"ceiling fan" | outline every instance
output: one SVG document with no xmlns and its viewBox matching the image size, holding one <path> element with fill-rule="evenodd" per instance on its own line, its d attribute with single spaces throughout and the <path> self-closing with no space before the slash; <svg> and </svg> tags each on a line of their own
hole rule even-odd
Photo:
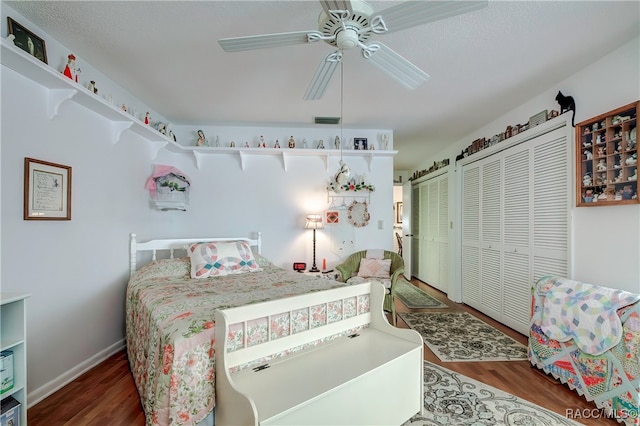
<svg viewBox="0 0 640 426">
<path fill-rule="evenodd" d="M 339 49 L 328 54 L 321 62 L 304 96 L 304 100 L 316 100 L 321 98 L 337 66 L 342 60 L 343 50 L 359 47 L 364 57 L 402 85 L 410 89 L 415 89 L 430 78 L 428 74 L 385 45 L 379 42 L 367 43 L 372 35 L 392 32 L 470 12 L 486 7 L 488 0 L 470 1 L 449 0 L 445 1 L 405 1 L 376 13 L 365 0 L 320 0 L 323 9 L 318 17 L 318 30 L 268 34 L 220 39 L 219 43 L 226 52 L 233 52 L 290 45 L 312 43 L 321 40 Z"/>
</svg>

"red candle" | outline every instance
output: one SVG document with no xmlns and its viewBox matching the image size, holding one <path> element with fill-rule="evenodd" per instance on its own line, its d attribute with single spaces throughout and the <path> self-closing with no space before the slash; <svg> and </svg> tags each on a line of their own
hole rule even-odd
<svg viewBox="0 0 640 426">
<path fill-rule="evenodd" d="M 322 269 L 322 270 L 326 270 L 326 258 L 323 258 Z"/>
</svg>

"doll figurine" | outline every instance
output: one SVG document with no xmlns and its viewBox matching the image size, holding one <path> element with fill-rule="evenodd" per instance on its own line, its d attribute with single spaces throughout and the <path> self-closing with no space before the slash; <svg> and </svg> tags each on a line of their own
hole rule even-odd
<svg viewBox="0 0 640 426">
<path fill-rule="evenodd" d="M 76 82 L 78 82 L 78 73 L 81 71 L 75 67 L 76 58 L 74 54 L 69 54 L 68 57 L 68 61 L 63 72 L 64 75 L 69 78 Z"/>
</svg>

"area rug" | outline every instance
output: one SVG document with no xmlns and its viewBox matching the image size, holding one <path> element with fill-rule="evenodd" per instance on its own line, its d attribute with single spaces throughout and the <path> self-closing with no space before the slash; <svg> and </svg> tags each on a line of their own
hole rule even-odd
<svg viewBox="0 0 640 426">
<path fill-rule="evenodd" d="M 399 298 L 404 305 L 411 309 L 428 308 L 448 308 L 448 306 L 429 295 L 417 287 L 401 278 L 396 282 L 395 289 L 395 296 Z"/>
<path fill-rule="evenodd" d="M 478 426 L 487 425 L 512 425 L 545 426 L 579 425 L 573 421 L 537 405 L 430 362 L 424 360 L 424 408 L 423 412 L 414 416 L 402 426 L 423 426 L 468 425 Z"/>
<path fill-rule="evenodd" d="M 474 361 L 514 361 L 527 360 L 527 347 L 501 332 L 467 312 L 418 312 L 406 313 L 397 313 L 410 327 L 421 334 L 425 343 L 440 360 L 447 362 Z"/>
</svg>

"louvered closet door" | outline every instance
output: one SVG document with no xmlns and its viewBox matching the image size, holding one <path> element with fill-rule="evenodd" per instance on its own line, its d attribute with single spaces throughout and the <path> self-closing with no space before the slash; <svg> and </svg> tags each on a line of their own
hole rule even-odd
<svg viewBox="0 0 640 426">
<path fill-rule="evenodd" d="M 448 176 L 444 175 L 442 179 L 440 179 L 438 189 L 438 217 L 437 236 L 439 260 L 438 271 L 439 269 L 438 280 L 438 284 L 437 288 L 446 293 L 449 291 L 449 239 L 449 183 Z"/>
<path fill-rule="evenodd" d="M 480 202 L 481 220 L 481 300 L 483 308 L 483 312 L 495 318 L 501 316 L 502 305 L 502 237 L 502 160 L 498 155 L 497 158 L 490 157 L 482 161 L 481 170 L 481 198 Z"/>
<path fill-rule="evenodd" d="M 463 167 L 462 174 L 462 251 L 461 267 L 462 293 L 462 301 L 467 304 L 477 309 L 481 309 L 480 263 L 480 167 L 477 162 Z"/>
<path fill-rule="evenodd" d="M 504 183 L 503 244 L 503 269 L 502 280 L 503 284 L 502 303 L 502 323 L 520 331 L 528 328 L 530 306 L 531 286 L 530 248 L 532 227 L 530 226 L 531 220 L 531 195 L 533 183 L 530 178 L 531 164 L 530 148 L 526 146 L 522 147 L 517 146 L 506 151 L 504 157 Z"/>
<path fill-rule="evenodd" d="M 569 217 L 571 193 L 570 185 L 571 173 L 571 159 L 566 135 L 556 130 L 540 138 L 533 148 L 533 278 L 533 282 L 537 281 L 541 276 L 547 275 L 568 276 L 569 272 L 568 256 L 569 252 Z"/>
<path fill-rule="evenodd" d="M 427 203 L 424 217 L 427 231 L 427 234 L 424 242 L 426 249 L 425 256 L 422 257 L 422 260 L 425 265 L 425 271 L 423 280 L 432 286 L 439 288 L 439 260 L 437 236 L 438 232 L 438 203 L 438 193 L 439 183 L 438 178 L 434 178 L 426 184 Z"/>
<path fill-rule="evenodd" d="M 411 257 L 412 276 L 419 277 L 420 273 L 420 266 L 419 262 L 420 256 L 420 243 L 419 245 L 421 231 L 420 222 L 420 211 L 421 205 L 420 194 L 420 190 L 417 186 L 412 188 L 412 195 L 411 228 L 411 235 L 412 233 L 411 242 L 412 245 L 411 250 Z"/>
</svg>

